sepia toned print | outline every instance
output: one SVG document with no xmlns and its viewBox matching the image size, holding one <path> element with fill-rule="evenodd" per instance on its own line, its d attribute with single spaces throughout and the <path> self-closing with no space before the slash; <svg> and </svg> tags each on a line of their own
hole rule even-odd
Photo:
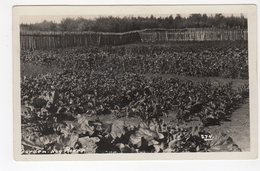
<svg viewBox="0 0 260 171">
<path fill-rule="evenodd" d="M 194 7 L 188 6 L 180 13 L 181 6 L 106 6 L 58 7 L 56 13 L 52 7 L 14 7 L 14 51 L 17 56 L 14 57 L 14 94 L 16 98 L 14 110 L 15 133 L 14 152 L 17 160 L 56 160 L 131 159 L 190 159 L 243 159 L 257 157 L 257 136 L 256 88 L 256 62 L 255 37 L 255 7 L 250 5 L 238 6 L 230 11 L 227 5 L 220 9 L 215 6 Z M 67 9 L 71 9 L 69 13 L 63 13 Z M 50 12 L 41 13 L 44 9 Z M 101 12 L 106 9 L 107 13 Z M 149 9 L 144 13 L 144 9 Z M 122 8 L 126 9 L 123 13 Z"/>
</svg>

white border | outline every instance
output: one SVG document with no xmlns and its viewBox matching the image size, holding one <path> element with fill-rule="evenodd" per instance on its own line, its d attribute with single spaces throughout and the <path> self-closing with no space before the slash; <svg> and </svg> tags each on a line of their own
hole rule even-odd
<svg viewBox="0 0 260 171">
<path fill-rule="evenodd" d="M 256 106 L 257 99 L 256 95 L 257 91 L 256 89 L 257 85 L 256 80 L 257 80 L 256 69 L 256 41 L 255 37 L 256 31 L 256 5 L 206 5 L 180 6 L 171 6 L 167 5 L 161 6 L 156 6 L 152 5 L 146 6 L 124 6 L 17 6 L 13 8 L 13 72 L 14 78 L 13 80 L 14 90 L 14 154 L 16 160 L 156 160 L 161 159 L 165 160 L 182 159 L 202 159 L 206 160 L 211 159 L 232 159 L 230 160 L 239 159 L 253 159 L 257 157 L 257 104 Z M 147 154 L 142 153 L 138 154 L 74 154 L 66 155 L 62 154 L 46 155 L 21 155 L 21 139 L 20 90 L 20 57 L 19 30 L 20 18 L 24 16 L 51 15 L 49 16 L 58 15 L 91 15 L 99 13 L 98 11 L 103 14 L 115 15 L 122 14 L 122 12 L 129 13 L 146 13 L 159 14 L 172 11 L 175 13 L 187 14 L 192 13 L 242 13 L 246 15 L 248 20 L 248 35 L 249 57 L 249 76 L 250 98 L 250 152 L 240 152 L 236 153 L 224 152 L 196 153 L 169 153 L 157 154 L 153 153 Z"/>
<path fill-rule="evenodd" d="M 249 4 L 256 4 L 259 6 L 259 0 L 210 0 L 212 1 L 204 0 L 188 0 L 184 2 L 183 0 L 176 0 L 173 2 L 170 0 L 141 0 L 123 1 L 105 0 L 101 1 L 95 0 L 88 0 L 87 2 L 83 0 L 55 0 L 57 1 L 49 0 L 42 1 L 30 0 L 18 0 L 8 1 L 0 0 L 0 19 L 1 25 L 0 29 L 1 33 L 0 40 L 0 50 L 1 54 L 0 61 L 0 75 L 1 83 L 0 114 L 2 119 L 0 121 L 1 138 L 0 145 L 0 168 L 6 170 L 39 170 L 63 170 L 80 169 L 103 170 L 140 170 L 160 170 L 165 169 L 172 170 L 170 169 L 195 170 L 234 170 L 238 171 L 243 170 L 258 170 L 260 167 L 260 159 L 254 160 L 248 160 L 240 161 L 242 160 L 230 161 L 203 161 L 199 160 L 193 161 L 125 161 L 116 162 L 118 161 L 108 162 L 104 161 L 86 162 L 41 162 L 15 162 L 13 158 L 13 137 L 12 133 L 13 124 L 12 105 L 13 101 L 12 96 L 12 58 L 11 54 L 12 44 L 12 31 L 11 22 L 12 18 L 11 11 L 13 5 L 71 5 L 102 4 L 127 4 L 131 3 L 135 4 L 139 3 L 144 4 L 146 3 L 151 4 L 172 4 L 170 3 L 179 4 Z M 257 46 L 259 50 L 259 34 L 256 35 L 258 41 Z M 257 10 L 257 23 L 259 23 L 259 13 Z M 257 61 L 258 67 L 259 65 L 259 61 Z"/>
</svg>

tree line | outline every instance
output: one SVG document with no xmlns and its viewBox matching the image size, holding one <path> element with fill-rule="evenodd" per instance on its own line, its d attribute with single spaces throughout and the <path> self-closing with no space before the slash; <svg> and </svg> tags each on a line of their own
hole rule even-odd
<svg viewBox="0 0 260 171">
<path fill-rule="evenodd" d="M 242 15 L 238 16 L 225 16 L 220 13 L 215 15 L 199 14 L 192 14 L 187 17 L 183 17 L 178 13 L 174 18 L 172 15 L 165 17 L 155 17 L 152 15 L 148 17 L 115 17 L 111 16 L 105 17 L 99 17 L 95 19 L 87 19 L 82 17 L 74 18 L 66 18 L 62 19 L 60 23 L 56 23 L 52 21 L 48 21 L 44 20 L 43 22 L 31 24 L 20 24 L 21 31 L 84 31 L 107 32 L 125 32 L 129 31 L 146 29 L 157 28 L 175 29 L 192 28 L 211 28 L 234 29 L 247 29 L 247 18 Z"/>
</svg>

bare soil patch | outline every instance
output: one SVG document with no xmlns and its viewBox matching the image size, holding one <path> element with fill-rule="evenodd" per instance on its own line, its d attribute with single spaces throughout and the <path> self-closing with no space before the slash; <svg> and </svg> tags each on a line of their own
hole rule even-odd
<svg viewBox="0 0 260 171">
<path fill-rule="evenodd" d="M 214 134 L 218 134 L 219 132 L 223 132 L 230 136 L 236 144 L 240 147 L 242 151 L 250 151 L 250 124 L 249 105 L 249 100 L 247 99 L 245 104 L 244 104 L 238 109 L 234 112 L 232 113 L 231 120 L 223 123 L 219 126 L 214 126 L 208 127 L 209 131 L 214 135 Z"/>
</svg>

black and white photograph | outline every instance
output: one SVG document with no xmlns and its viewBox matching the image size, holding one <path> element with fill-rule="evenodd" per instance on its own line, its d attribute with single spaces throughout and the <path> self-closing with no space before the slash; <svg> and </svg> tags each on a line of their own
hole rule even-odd
<svg viewBox="0 0 260 171">
<path fill-rule="evenodd" d="M 217 8 L 207 10 L 207 5 L 196 11 L 176 6 L 85 6 L 86 10 L 66 7 L 68 12 L 54 14 L 54 6 L 49 14 L 48 7 L 43 8 L 44 13 L 33 15 L 39 7 L 29 7 L 35 12 L 16 15 L 15 10 L 19 12 L 26 11 L 26 7 L 17 7 L 12 14 L 18 19 L 13 27 L 17 28 L 15 41 L 17 54 L 14 58 L 15 83 L 17 83 L 15 92 L 16 100 L 14 114 L 15 137 L 16 145 L 14 153 L 25 158 L 44 156 L 78 156 L 84 160 L 84 156 L 107 154 L 115 156 L 122 154 L 137 153 L 143 156 L 152 154 L 155 159 L 161 154 L 176 155 L 208 154 L 213 155 L 223 154 L 237 156 L 247 153 L 257 153 L 256 136 L 255 129 L 258 122 L 251 122 L 257 117 L 257 113 L 253 106 L 256 102 L 252 88 L 256 83 L 256 62 L 255 49 L 250 48 L 251 31 L 255 29 L 255 23 L 251 24 L 249 18 L 256 12 L 254 7 L 244 5 L 224 11 Z"/>
</svg>

